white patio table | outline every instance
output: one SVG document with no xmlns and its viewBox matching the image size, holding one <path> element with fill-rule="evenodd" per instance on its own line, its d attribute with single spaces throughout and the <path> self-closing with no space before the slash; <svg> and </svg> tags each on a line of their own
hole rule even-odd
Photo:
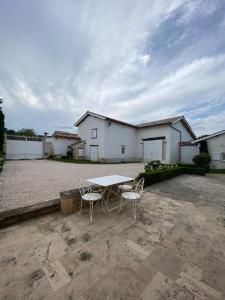
<svg viewBox="0 0 225 300">
<path fill-rule="evenodd" d="M 86 181 L 93 184 L 104 187 L 105 188 L 104 191 L 103 195 L 107 192 L 107 197 L 105 200 L 106 210 L 107 208 L 108 214 L 109 212 L 108 205 L 108 201 L 110 197 L 111 193 L 118 194 L 113 191 L 113 186 L 116 185 L 131 181 L 135 180 L 134 179 L 134 178 L 124 176 L 116 175 L 108 175 L 110 176 L 106 176 L 95 178 L 87 179 Z M 113 208 L 109 210 L 113 210 L 115 208 Z"/>
</svg>

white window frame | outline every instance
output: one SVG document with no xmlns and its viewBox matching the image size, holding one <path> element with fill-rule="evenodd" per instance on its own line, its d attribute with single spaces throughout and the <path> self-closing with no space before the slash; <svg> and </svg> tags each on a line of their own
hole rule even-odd
<svg viewBox="0 0 225 300">
<path fill-rule="evenodd" d="M 221 160 L 224 161 L 225 161 L 225 152 L 222 152 L 221 155 Z"/>
<path fill-rule="evenodd" d="M 96 139 L 97 137 L 97 128 L 93 128 L 92 130 L 91 128 L 91 137 L 92 139 Z"/>
</svg>

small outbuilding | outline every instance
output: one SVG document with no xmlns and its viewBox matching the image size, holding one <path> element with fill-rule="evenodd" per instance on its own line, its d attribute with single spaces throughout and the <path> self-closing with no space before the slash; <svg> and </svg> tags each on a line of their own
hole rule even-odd
<svg viewBox="0 0 225 300">
<path fill-rule="evenodd" d="M 207 147 L 211 160 L 210 167 L 212 168 L 221 169 L 225 169 L 225 130 L 224 130 L 205 136 L 192 141 L 193 144 L 196 144 L 207 143 Z"/>
</svg>

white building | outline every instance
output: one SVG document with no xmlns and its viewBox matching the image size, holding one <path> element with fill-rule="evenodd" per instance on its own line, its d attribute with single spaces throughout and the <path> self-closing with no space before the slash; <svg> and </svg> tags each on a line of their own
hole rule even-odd
<svg viewBox="0 0 225 300">
<path fill-rule="evenodd" d="M 52 154 L 56 156 L 67 156 L 68 146 L 75 142 L 80 140 L 80 139 L 78 135 L 79 134 L 61 131 L 55 131 L 50 137 L 46 137 L 46 142 L 49 147 L 51 147 L 52 151 L 51 155 Z"/>
<path fill-rule="evenodd" d="M 75 158 L 83 158 L 95 161 L 121 162 L 124 161 L 143 161 L 159 159 L 164 163 L 176 163 L 181 161 L 182 155 L 183 142 L 188 142 L 196 138 L 190 126 L 184 116 L 180 116 L 137 125 L 130 124 L 88 111 L 74 124 L 78 127 L 79 136 L 81 140 L 71 146 L 73 150 Z M 190 146 L 191 149 L 195 149 L 193 153 L 197 152 L 197 147 Z"/>
<path fill-rule="evenodd" d="M 211 168 L 221 169 L 225 169 L 225 130 L 224 130 L 205 136 L 194 141 L 192 143 L 196 144 L 200 144 L 201 142 L 206 141 L 207 143 L 208 151 L 211 158 L 211 162 L 210 164 Z"/>
</svg>

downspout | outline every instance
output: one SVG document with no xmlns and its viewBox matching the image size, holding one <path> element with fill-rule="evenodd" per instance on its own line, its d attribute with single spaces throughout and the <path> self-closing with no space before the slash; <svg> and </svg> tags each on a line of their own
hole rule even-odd
<svg viewBox="0 0 225 300">
<path fill-rule="evenodd" d="M 170 124 L 169 126 L 173 129 L 178 132 L 180 137 L 179 148 L 179 162 L 181 162 L 181 144 L 180 146 L 181 140 L 181 131 L 178 129 L 174 127 Z"/>
</svg>

